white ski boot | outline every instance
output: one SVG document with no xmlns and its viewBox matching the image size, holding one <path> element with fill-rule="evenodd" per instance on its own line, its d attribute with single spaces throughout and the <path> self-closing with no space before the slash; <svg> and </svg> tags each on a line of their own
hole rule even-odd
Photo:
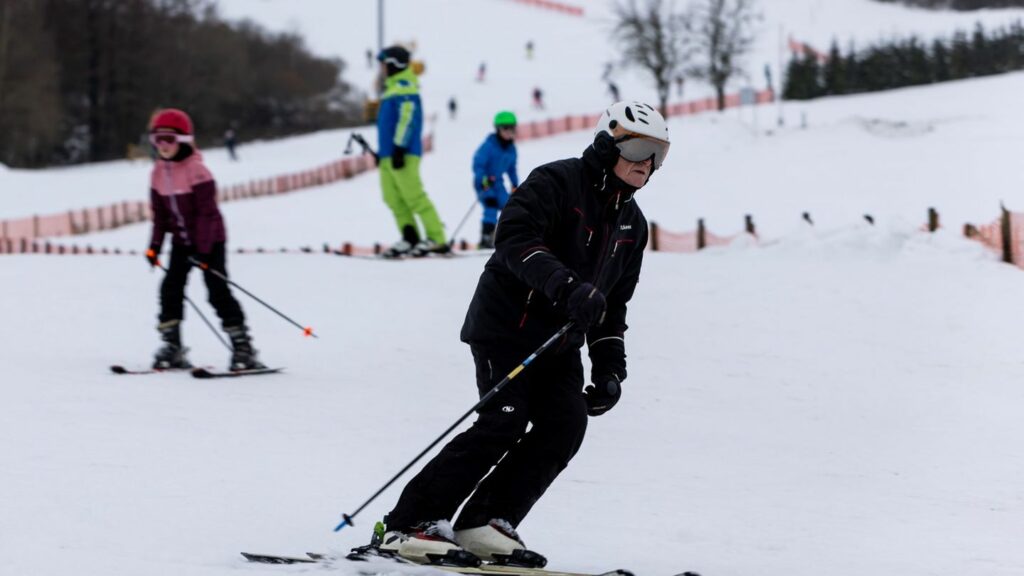
<svg viewBox="0 0 1024 576">
<path fill-rule="evenodd" d="M 455 532 L 455 541 L 467 551 L 486 561 L 502 564 L 540 568 L 546 565 L 547 560 L 541 555 L 526 548 L 524 543 L 510 523 L 502 519 L 492 519 L 487 525 Z"/>
<path fill-rule="evenodd" d="M 383 552 L 393 552 L 411 561 L 426 564 L 442 564 L 462 566 L 476 566 L 480 564 L 479 558 L 467 553 L 455 540 L 455 536 L 450 523 L 446 519 L 419 524 L 407 532 L 396 530 L 385 532 L 378 549 Z"/>
</svg>

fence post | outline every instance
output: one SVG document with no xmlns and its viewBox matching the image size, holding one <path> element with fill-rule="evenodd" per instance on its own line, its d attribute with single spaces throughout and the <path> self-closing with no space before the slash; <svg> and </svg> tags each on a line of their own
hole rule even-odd
<svg viewBox="0 0 1024 576">
<path fill-rule="evenodd" d="M 659 251 L 659 228 L 656 222 L 651 221 L 650 224 L 650 233 L 649 244 L 652 251 Z"/>
<path fill-rule="evenodd" d="M 963 233 L 966 238 L 971 239 L 975 238 L 978 234 L 978 230 L 974 225 L 969 223 L 965 223 L 964 226 Z"/>
<path fill-rule="evenodd" d="M 753 220 L 752 215 L 748 214 L 745 217 L 745 232 L 753 236 L 756 236 L 756 228 Z"/>
<path fill-rule="evenodd" d="M 937 211 L 933 206 L 928 209 L 928 232 L 935 232 L 939 227 L 939 215 Z"/>
<path fill-rule="evenodd" d="M 697 250 L 703 250 L 706 246 L 706 232 L 704 220 L 703 218 L 698 219 L 697 228 Z"/>
<path fill-rule="evenodd" d="M 1003 262 L 1014 264 L 1012 238 L 1012 230 L 1010 213 L 1005 207 L 1001 205 L 1001 230 L 1002 242 Z"/>
</svg>

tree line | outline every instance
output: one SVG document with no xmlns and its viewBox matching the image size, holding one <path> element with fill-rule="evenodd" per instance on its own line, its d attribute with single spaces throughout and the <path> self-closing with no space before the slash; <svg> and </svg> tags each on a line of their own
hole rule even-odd
<svg viewBox="0 0 1024 576">
<path fill-rule="evenodd" d="M 273 137 L 357 123 L 361 116 L 353 89 L 342 80 L 343 60 L 312 55 L 299 35 L 270 33 L 249 20 L 231 24 L 220 18 L 212 0 L 5 0 L 0 3 L 0 163 L 22 168 L 123 158 L 129 145 L 141 143 L 151 114 L 160 107 L 183 107 L 194 119 L 199 145 L 217 143 L 228 128 L 235 129 L 243 139 Z"/>
<path fill-rule="evenodd" d="M 949 39 L 938 38 L 928 44 L 916 37 L 880 43 L 859 51 L 851 45 L 844 54 L 840 49 L 837 41 L 833 41 L 827 56 L 808 51 L 790 61 L 783 90 L 783 99 L 804 100 L 825 96 L 861 93 L 997 74 L 1024 69 L 1024 27 L 1019 21 L 1007 27 L 987 32 L 979 22 L 971 33 L 959 30 Z"/>
<path fill-rule="evenodd" d="M 895 3 L 918 7 L 940 10 L 945 10 L 949 9 L 961 11 L 968 11 L 989 8 L 999 8 L 1024 7 L 1024 0 L 875 0 L 884 3 Z"/>
</svg>

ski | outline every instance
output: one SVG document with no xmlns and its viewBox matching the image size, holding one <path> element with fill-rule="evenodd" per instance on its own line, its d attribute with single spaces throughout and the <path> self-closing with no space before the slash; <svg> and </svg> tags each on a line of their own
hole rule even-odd
<svg viewBox="0 0 1024 576">
<path fill-rule="evenodd" d="M 110 370 L 112 373 L 120 375 L 141 375 L 150 374 L 169 373 L 184 372 L 193 370 L 196 368 L 168 368 L 164 369 L 148 368 L 129 368 L 122 365 L 111 365 Z"/>
<path fill-rule="evenodd" d="M 334 254 L 342 257 L 369 260 L 386 261 L 416 261 L 446 259 L 454 259 L 461 258 L 489 256 L 493 254 L 493 250 L 467 251 L 455 251 L 444 253 L 430 253 L 424 256 L 401 255 L 391 256 L 387 256 L 383 254 L 347 254 L 341 251 L 335 250 Z"/>
<path fill-rule="evenodd" d="M 193 377 L 201 379 L 226 378 L 271 374 L 279 373 L 283 371 L 283 367 L 265 368 L 244 370 L 232 371 L 220 371 L 203 368 L 196 368 L 192 369 L 191 374 Z"/>
<path fill-rule="evenodd" d="M 352 561 L 365 561 L 373 559 L 389 560 L 397 563 L 418 566 L 428 566 L 445 572 L 481 576 L 633 576 L 632 572 L 620 569 L 599 573 L 582 573 L 484 563 L 478 567 L 456 566 L 440 564 L 418 564 L 399 557 L 391 557 L 379 555 L 354 556 L 350 554 L 346 559 Z M 329 555 L 313 553 L 307 553 L 307 557 L 301 557 L 259 554 L 242 552 L 243 557 L 252 562 L 271 564 L 294 564 L 329 563 L 339 559 Z M 685 573 L 689 576 L 698 576 L 692 573 Z"/>
</svg>

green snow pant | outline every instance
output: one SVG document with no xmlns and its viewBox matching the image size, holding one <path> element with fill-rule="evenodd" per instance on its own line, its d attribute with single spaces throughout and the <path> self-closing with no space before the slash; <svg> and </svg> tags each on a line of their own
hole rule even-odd
<svg viewBox="0 0 1024 576">
<path fill-rule="evenodd" d="M 379 166 L 380 178 L 384 201 L 393 213 L 400 233 L 407 226 L 411 226 L 419 232 L 419 228 L 415 216 L 421 221 L 426 237 L 438 244 L 445 244 L 447 240 L 443 225 L 432 202 L 424 190 L 419 171 L 420 156 L 406 155 L 404 168 L 394 169 L 391 157 L 381 158 Z"/>
</svg>

